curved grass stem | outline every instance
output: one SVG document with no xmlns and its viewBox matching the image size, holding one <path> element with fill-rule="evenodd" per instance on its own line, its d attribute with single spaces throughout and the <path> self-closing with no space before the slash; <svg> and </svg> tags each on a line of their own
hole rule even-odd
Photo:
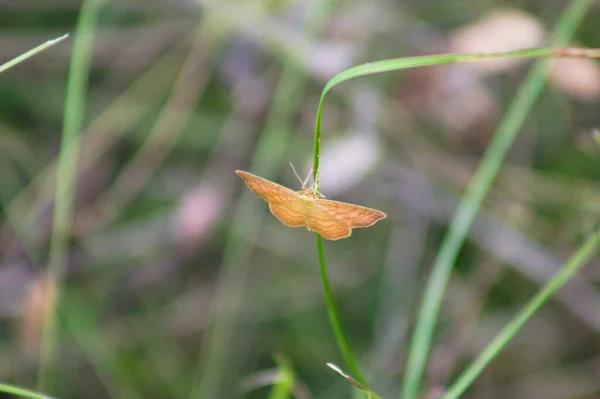
<svg viewBox="0 0 600 399">
<path fill-rule="evenodd" d="M 322 237 L 318 234 L 315 234 L 320 268 L 320 272 L 328 315 L 335 339 L 345 361 L 351 373 L 358 382 L 364 384 L 365 381 L 359 365 L 346 337 L 342 327 L 339 315 L 333 296 L 333 292 L 328 277 Z"/>
<path fill-rule="evenodd" d="M 438 253 L 424 294 L 410 348 L 401 397 L 405 399 L 414 399 L 419 395 L 420 385 L 431 343 L 434 330 L 445 289 L 455 261 L 476 214 L 521 126 L 543 87 L 548 71 L 548 62 L 542 62 L 537 64 L 527 78 L 503 121 L 497 131 L 460 204 Z M 575 57 L 590 58 L 600 58 L 600 49 L 594 49 L 563 47 L 548 47 L 493 53 L 477 53 L 445 54 L 384 60 L 355 66 L 339 73 L 327 82 L 321 94 L 317 110 L 314 135 L 313 188 L 315 195 L 319 192 L 320 145 L 322 110 L 326 94 L 335 86 L 347 80 L 357 77 L 421 66 L 499 58 Z M 317 235 L 317 247 L 330 321 L 339 347 L 352 373 L 360 379 L 361 373 L 343 333 L 327 277 L 321 237 Z M 591 0 L 576 0 L 571 2 L 560 20 L 552 42 L 560 46 L 568 42 L 591 4 Z"/>
</svg>

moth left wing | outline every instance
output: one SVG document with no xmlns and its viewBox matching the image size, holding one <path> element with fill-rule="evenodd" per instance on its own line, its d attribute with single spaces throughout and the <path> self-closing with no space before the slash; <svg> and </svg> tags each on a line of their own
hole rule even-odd
<svg viewBox="0 0 600 399">
<path fill-rule="evenodd" d="M 294 200 L 300 195 L 292 190 L 263 178 L 257 176 L 245 171 L 240 170 L 236 170 L 236 174 L 242 178 L 251 191 L 258 195 L 270 204 L 283 204 Z"/>
</svg>

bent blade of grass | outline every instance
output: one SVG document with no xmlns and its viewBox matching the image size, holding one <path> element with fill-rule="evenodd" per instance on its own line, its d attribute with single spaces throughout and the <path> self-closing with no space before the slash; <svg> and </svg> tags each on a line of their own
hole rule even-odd
<svg viewBox="0 0 600 399">
<path fill-rule="evenodd" d="M 52 397 L 21 388 L 16 387 L 6 384 L 0 383 L 0 392 L 3 392 L 12 395 L 29 398 L 36 399 L 53 399 Z"/>
<path fill-rule="evenodd" d="M 410 352 L 404 386 L 403 396 L 408 399 L 416 397 L 440 304 L 453 263 L 482 200 L 499 168 L 506 153 L 542 85 L 546 67 L 540 65 L 534 71 L 514 103 L 509 114 L 499 129 L 458 210 L 436 260 L 421 309 Z M 564 48 L 547 47 L 495 53 L 466 53 L 446 54 L 385 60 L 359 65 L 341 72 L 330 80 L 323 89 L 317 111 L 314 139 L 314 150 L 313 167 L 314 193 L 318 193 L 319 177 L 320 138 L 322 111 L 325 96 L 333 87 L 347 80 L 357 77 L 421 66 L 499 58 L 570 57 L 600 58 L 600 49 Z M 339 347 L 351 371 L 359 381 L 364 381 L 360 370 L 342 330 L 329 286 L 321 239 L 317 236 L 317 249 L 319 256 L 324 289 L 327 299 L 329 318 Z"/>
<path fill-rule="evenodd" d="M 451 225 L 436 259 L 422 304 L 409 355 L 406 373 L 403 386 L 403 398 L 414 399 L 418 391 L 437 316 L 447 281 L 455 259 L 469 229 L 473 219 L 498 170 L 507 151 L 533 102 L 541 89 L 546 70 L 546 66 L 538 66 L 530 76 L 504 122 L 499 129 L 470 185 Z M 600 58 L 600 49 L 570 48 L 556 48 L 548 47 L 493 53 L 460 53 L 401 58 L 374 62 L 356 66 L 341 72 L 328 81 L 321 94 L 317 111 L 314 138 L 313 178 L 314 182 L 313 190 L 315 195 L 319 192 L 319 177 L 320 141 L 322 109 L 326 94 L 336 85 L 353 78 L 414 67 L 499 58 L 567 57 Z M 330 320 L 337 343 L 351 371 L 359 381 L 364 382 L 359 366 L 343 333 L 327 277 L 325 258 L 320 237 L 317 234 L 317 249 Z"/>
<path fill-rule="evenodd" d="M 1 65 L 0 66 L 0 73 L 18 64 L 48 48 L 64 40 L 69 37 L 68 33 L 64 35 L 46 42 L 7 62 Z"/>
<path fill-rule="evenodd" d="M 417 396 L 440 305 L 453 264 L 483 199 L 500 167 L 505 155 L 541 89 L 545 80 L 548 64 L 544 62 L 537 65 L 529 75 L 499 128 L 459 206 L 436 258 L 420 310 L 410 349 L 403 386 L 402 397 L 406 399 L 413 399 Z M 320 142 L 322 111 L 325 96 L 333 87 L 347 80 L 357 77 L 421 66 L 499 58 L 571 57 L 600 58 L 600 49 L 546 47 L 494 53 L 464 53 L 433 55 L 386 60 L 359 65 L 341 72 L 329 81 L 322 91 L 317 111 L 314 138 L 313 178 L 314 182 L 313 191 L 318 194 L 319 178 Z M 590 0 L 573 1 L 562 18 L 556 31 L 554 42 L 561 46 L 569 40 L 582 17 L 590 6 Z M 347 344 L 339 340 L 338 345 L 349 348 Z M 317 239 L 317 247 L 320 257 L 322 253 Z"/>
<path fill-rule="evenodd" d="M 475 361 L 461 374 L 457 380 L 440 399 L 455 399 L 459 398 L 483 370 L 507 344 L 533 315 L 583 266 L 594 256 L 600 243 L 600 230 L 596 230 L 579 249 L 575 254 L 515 317 L 504 327 L 479 355 Z"/>
<path fill-rule="evenodd" d="M 56 181 L 55 203 L 50 245 L 49 262 L 47 274 L 49 286 L 58 292 L 56 301 L 44 315 L 40 347 L 40 363 L 37 383 L 39 388 L 44 389 L 47 385 L 54 350 L 56 323 L 56 316 L 60 295 L 60 280 L 65 269 L 72 214 L 73 196 L 79 152 L 79 146 L 70 145 L 77 138 L 83 124 L 85 104 L 85 97 L 92 55 L 93 43 L 100 11 L 105 0 L 88 0 L 83 3 L 77 24 L 74 46 L 70 66 L 61 143 Z"/>
<path fill-rule="evenodd" d="M 381 399 L 381 397 L 372 391 L 367 387 L 359 382 L 351 376 L 343 372 L 339 367 L 332 363 L 327 363 L 328 368 L 329 367 L 345 378 L 351 384 L 365 393 L 369 399 Z"/>
<path fill-rule="evenodd" d="M 432 339 L 434 329 L 445 290 L 452 268 L 476 214 L 496 175 L 508 150 L 517 136 L 518 132 L 539 94 L 545 82 L 550 64 L 546 61 L 540 61 L 528 75 L 487 149 L 460 203 L 432 267 L 432 271 L 423 297 L 410 347 L 401 395 L 402 399 L 414 399 L 418 396 L 420 385 Z M 554 43 L 561 45 L 569 41 L 581 19 L 591 4 L 589 0 L 572 1 L 562 16 L 554 35 Z M 592 50 L 591 57 L 597 57 L 597 50 Z M 559 52 L 550 55 L 563 55 Z"/>
<path fill-rule="evenodd" d="M 314 140 L 313 178 L 314 182 L 313 189 L 315 196 L 318 192 L 319 176 L 320 134 L 323 102 L 326 95 L 333 87 L 347 80 L 357 77 L 421 66 L 442 64 L 447 63 L 498 58 L 517 57 L 525 58 L 529 57 L 554 56 L 600 57 L 600 50 L 569 48 L 538 48 L 496 53 L 466 53 L 446 54 L 386 60 L 364 64 L 353 67 L 341 72 L 328 81 L 322 92 L 317 112 Z M 326 264 L 321 237 L 317 233 L 317 249 L 323 286 L 329 318 L 337 344 L 348 366 L 358 381 L 365 383 L 363 375 L 342 328 L 338 312 L 334 302 L 332 291 L 328 281 Z"/>
<path fill-rule="evenodd" d="M 315 129 L 314 142 L 313 177 L 315 184 L 313 188 L 316 194 L 318 190 L 320 143 L 322 108 L 326 94 L 334 87 L 345 81 L 358 77 L 400 70 L 409 68 L 450 63 L 507 58 L 567 57 L 580 58 L 600 58 L 600 49 L 576 48 L 569 47 L 561 48 L 547 47 L 545 48 L 535 48 L 493 53 L 455 53 L 399 58 L 372 62 L 359 65 L 342 71 L 329 80 L 322 91 L 317 111 Z"/>
</svg>

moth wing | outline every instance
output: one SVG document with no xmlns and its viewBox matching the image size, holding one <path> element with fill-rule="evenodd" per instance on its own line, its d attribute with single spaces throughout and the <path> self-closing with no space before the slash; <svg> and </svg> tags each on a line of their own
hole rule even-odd
<svg viewBox="0 0 600 399">
<path fill-rule="evenodd" d="M 245 181 L 249 189 L 268 202 L 270 211 L 282 222 L 286 225 L 291 227 L 306 226 L 306 211 L 302 199 L 298 193 L 280 185 L 247 172 L 239 170 L 235 172 Z"/>
<path fill-rule="evenodd" d="M 318 199 L 314 201 L 316 210 L 311 216 L 309 226 L 310 229 L 316 231 L 325 238 L 332 240 L 336 240 L 350 236 L 352 228 L 367 227 L 386 217 L 385 213 L 374 209 L 352 204 L 322 199 Z"/>
<path fill-rule="evenodd" d="M 296 192 L 278 184 L 244 171 L 238 170 L 235 172 L 242 178 L 251 191 L 258 195 L 271 205 L 285 204 L 293 201 L 299 196 Z"/>
<path fill-rule="evenodd" d="M 347 223 L 342 219 L 340 219 L 331 214 L 326 207 L 320 206 L 320 204 L 316 204 L 308 219 L 307 229 L 318 233 L 323 237 L 330 240 L 336 240 L 350 236 L 351 232 L 351 229 Z"/>
<path fill-rule="evenodd" d="M 367 227 L 386 217 L 385 213 L 374 209 L 352 204 L 318 198 L 306 198 L 306 196 L 270 181 L 241 170 L 235 171 L 245 182 L 252 191 L 269 203 L 269 208 L 273 214 L 285 224 L 291 227 L 306 226 L 309 230 L 313 231 L 330 240 L 336 240 L 350 236 L 352 228 L 361 227 Z"/>
<path fill-rule="evenodd" d="M 270 204 L 269 207 L 270 211 L 283 223 L 288 226 L 292 227 L 307 226 L 307 208 L 300 198 L 296 198 L 295 200 L 277 204 Z"/>
</svg>

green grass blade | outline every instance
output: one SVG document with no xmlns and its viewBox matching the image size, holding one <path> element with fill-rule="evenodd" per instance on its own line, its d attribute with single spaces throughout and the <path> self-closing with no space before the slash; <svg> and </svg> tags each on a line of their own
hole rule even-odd
<svg viewBox="0 0 600 399">
<path fill-rule="evenodd" d="M 433 322 L 437 317 L 437 311 L 450 270 L 455 257 L 483 197 L 502 160 L 504 153 L 512 141 L 512 137 L 497 144 L 507 148 L 500 150 L 494 150 L 491 154 L 501 154 L 484 167 L 479 180 L 474 182 L 471 197 L 467 196 L 460 214 L 460 209 L 446 241 L 446 250 L 437 258 L 444 263 L 432 274 L 429 292 L 430 298 L 422 309 L 426 324 L 418 324 L 423 339 L 415 339 L 416 345 L 409 360 L 408 386 L 415 395 L 427 354 L 432 330 Z M 538 48 L 496 53 L 478 53 L 446 54 L 386 60 L 359 65 L 341 72 L 328 81 L 321 94 L 316 117 L 314 141 L 313 177 L 315 182 L 313 188 L 314 193 L 318 193 L 319 179 L 320 139 L 322 111 L 325 96 L 335 86 L 352 78 L 414 67 L 485 59 L 515 57 L 527 58 L 532 57 L 555 56 L 600 57 L 600 49 L 552 48 Z M 317 235 L 317 246 L 328 313 L 336 341 L 351 371 L 359 381 L 364 381 L 358 364 L 343 333 L 327 277 L 321 239 Z M 517 127 L 522 122 L 512 118 L 509 122 L 518 122 L 507 126 L 504 130 L 516 133 Z M 524 107 L 529 100 L 523 99 L 520 105 Z M 432 291 L 441 287 L 441 292 Z"/>
<path fill-rule="evenodd" d="M 358 77 L 400 70 L 409 68 L 450 63 L 501 58 L 530 58 L 554 56 L 559 57 L 577 57 L 600 58 L 600 49 L 560 48 L 546 47 L 548 48 L 536 48 L 494 53 L 458 53 L 399 58 L 379 61 L 363 64 L 350 68 L 339 73 L 328 81 L 321 94 L 317 111 L 314 138 L 313 178 L 315 182 L 314 191 L 318 191 L 320 142 L 322 111 L 325 96 L 331 89 L 344 81 Z"/>
<path fill-rule="evenodd" d="M 545 83 L 549 65 L 548 61 L 540 61 L 529 74 L 493 138 L 458 208 L 436 258 L 425 292 L 412 339 L 401 397 L 405 399 L 415 399 L 418 395 L 421 381 L 435 326 L 445 289 L 454 263 L 474 218 L 499 169 L 506 154 Z M 586 0 L 572 2 L 563 15 L 557 28 L 553 43 L 561 45 L 569 41 L 591 2 Z"/>
<path fill-rule="evenodd" d="M 70 145 L 76 143 L 84 118 L 85 103 L 94 37 L 96 30 L 98 16 L 104 0 L 88 0 L 83 3 L 77 25 L 68 81 L 61 146 L 58 164 L 53 222 L 50 245 L 49 264 L 47 273 L 49 285 L 55 292 L 59 293 L 60 280 L 65 267 L 72 215 L 73 191 L 76 179 L 76 175 L 79 152 L 79 145 Z M 38 372 L 38 389 L 43 389 L 47 386 L 55 342 L 56 316 L 55 312 L 48 311 L 45 315 L 40 347 L 40 366 Z M 55 309 L 58 307 L 59 295 L 57 295 L 56 303 L 53 304 Z"/>
<path fill-rule="evenodd" d="M 210 324 L 206 331 L 195 372 L 195 377 L 189 398 L 206 398 L 219 397 L 219 393 L 224 389 L 224 379 L 229 377 L 231 365 L 226 364 L 227 357 L 232 355 L 232 340 L 236 333 L 236 319 L 243 310 L 243 294 L 253 248 L 244 238 L 259 235 L 262 219 L 257 216 L 259 203 L 255 195 L 248 190 L 244 190 L 232 218 L 231 233 L 225 246 L 213 307 L 209 316 Z M 268 178 L 276 173 L 287 149 L 293 130 L 293 115 L 300 106 L 307 83 L 307 78 L 303 75 L 297 59 L 291 54 L 284 60 L 281 76 L 275 92 L 264 129 L 256 145 L 250 166 L 252 172 Z M 307 21 L 310 32 L 315 33 L 319 31 L 322 22 L 327 16 L 326 5 L 322 5 L 314 16 Z"/>
<path fill-rule="evenodd" d="M 253 197 L 253 193 L 244 191 L 232 219 L 231 234 L 225 247 L 215 300 L 210 316 L 210 323 L 203 342 L 197 367 L 196 375 L 190 398 L 219 397 L 218 393 L 223 389 L 223 379 L 231 370 L 226 360 L 231 354 L 231 347 L 236 331 L 236 319 L 243 310 L 243 301 L 244 285 L 249 270 L 252 246 L 242 238 L 258 235 L 261 224 L 261 218 L 256 216 L 259 203 Z M 267 126 L 260 138 L 254 153 L 251 170 L 263 176 L 272 176 L 280 165 L 289 141 L 291 131 L 290 120 L 290 105 L 295 102 L 287 98 L 287 93 L 302 91 L 305 81 L 299 77 L 294 67 L 287 65 L 281 77 Z"/>
<path fill-rule="evenodd" d="M 332 363 L 328 363 L 327 366 L 328 366 L 342 376 L 351 384 L 361 391 L 365 393 L 369 399 L 381 399 L 381 397 L 364 385 L 359 382 L 351 376 L 345 373 L 338 367 Z"/>
<path fill-rule="evenodd" d="M 576 253 L 556 274 L 514 318 L 512 321 L 507 324 L 479 355 L 475 361 L 462 373 L 456 381 L 440 399 L 458 399 L 477 377 L 481 372 L 508 343 L 523 326 L 540 308 L 544 304 L 583 266 L 592 258 L 597 251 L 597 247 L 600 243 L 600 231 L 595 231 L 593 235 L 589 237 Z"/>
<path fill-rule="evenodd" d="M 0 392 L 2 392 L 13 395 L 27 398 L 38 399 L 52 399 L 51 397 L 31 391 L 24 389 L 5 384 L 0 383 Z"/>
<path fill-rule="evenodd" d="M 70 35 L 66 34 L 62 36 L 52 40 L 50 40 L 38 46 L 15 58 L 1 65 L 0 66 L 0 73 L 1 73 L 10 68 L 24 61 L 29 58 L 50 47 L 66 39 Z"/>
<path fill-rule="evenodd" d="M 329 320 L 333 331 L 335 340 L 352 375 L 361 383 L 365 383 L 364 377 L 343 330 L 340 319 L 334 299 L 333 292 L 328 277 L 322 237 L 316 233 L 316 239 L 317 249 L 319 260 L 320 272 Z"/>
<path fill-rule="evenodd" d="M 543 86 L 547 72 L 547 62 L 541 62 L 535 67 L 526 80 L 494 137 L 460 205 L 439 251 L 427 286 L 411 345 L 403 386 L 402 398 L 413 399 L 417 396 L 443 294 L 456 257 L 474 218 L 504 158 L 525 118 Z M 548 47 L 496 53 L 447 54 L 386 60 L 364 64 L 342 71 L 328 82 L 322 92 L 317 111 L 314 138 L 314 157 L 313 162 L 314 192 L 318 193 L 319 179 L 320 142 L 322 109 L 326 94 L 335 86 L 349 79 L 357 77 L 421 66 L 496 58 L 566 57 L 583 57 L 596 58 L 600 57 L 600 49 L 552 48 Z M 590 0 L 580 0 L 570 4 L 559 24 L 553 42 L 560 46 L 567 42 L 590 5 Z M 345 350 L 349 347 L 342 335 L 335 333 L 345 357 L 350 353 Z M 330 319 L 338 312 L 330 310 Z"/>
<path fill-rule="evenodd" d="M 274 357 L 277 364 L 278 375 L 278 379 L 270 393 L 268 399 L 287 399 L 292 397 L 293 390 L 295 382 L 295 374 L 292 366 L 289 360 L 283 356 L 279 355 Z"/>
</svg>

